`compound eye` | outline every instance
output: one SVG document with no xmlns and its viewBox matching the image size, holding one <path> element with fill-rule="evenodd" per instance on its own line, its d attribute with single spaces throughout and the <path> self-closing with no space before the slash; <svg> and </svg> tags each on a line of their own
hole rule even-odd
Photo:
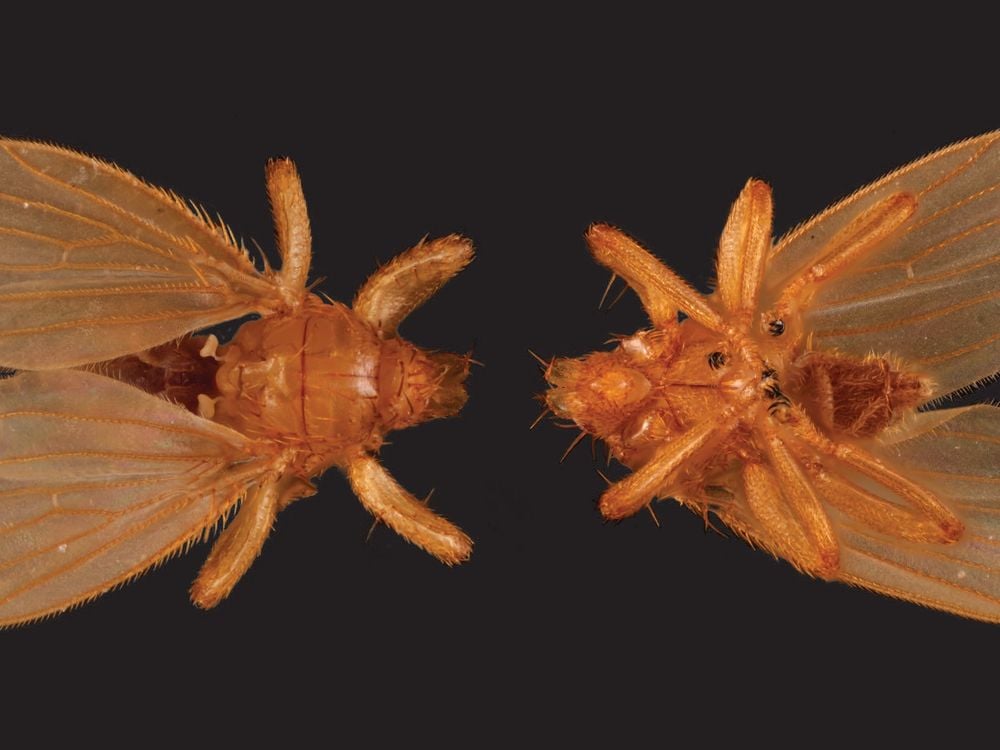
<svg viewBox="0 0 1000 750">
<path fill-rule="evenodd" d="M 714 370 L 718 370 L 726 364 L 727 358 L 723 352 L 716 351 L 709 354 L 707 360 L 710 367 Z"/>
<path fill-rule="evenodd" d="M 785 331 L 785 322 L 779 318 L 778 319 L 774 319 L 768 322 L 767 326 L 769 334 L 773 336 L 781 336 Z"/>
</svg>

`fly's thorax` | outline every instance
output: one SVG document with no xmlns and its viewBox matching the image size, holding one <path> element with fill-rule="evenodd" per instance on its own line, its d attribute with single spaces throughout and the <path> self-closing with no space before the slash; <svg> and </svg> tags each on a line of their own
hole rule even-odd
<svg viewBox="0 0 1000 750">
<path fill-rule="evenodd" d="M 615 457 L 630 465 L 639 465 L 653 447 L 713 418 L 735 413 L 749 424 L 779 395 L 776 372 L 768 367 L 754 338 L 740 334 L 719 334 L 688 320 L 673 327 L 642 332 L 618 340 L 618 346 L 611 351 L 594 353 L 578 359 L 555 359 L 546 375 L 551 387 L 546 396 L 547 404 L 557 417 L 571 420 L 587 432 L 606 441 Z"/>
<path fill-rule="evenodd" d="M 429 352 L 399 338 L 381 340 L 377 371 L 377 413 L 383 431 L 405 428 L 431 419 L 452 416 L 458 413 L 467 400 L 465 385 L 471 359 L 467 356 L 441 352 Z"/>
<path fill-rule="evenodd" d="M 377 377 L 381 343 L 375 331 L 342 304 L 325 305 L 317 303 L 308 305 L 300 314 L 271 316 L 244 324 L 230 343 L 219 349 L 220 366 L 215 380 L 220 394 L 215 406 L 215 419 L 250 435 L 263 435 L 318 452 L 332 452 L 376 446 L 382 437 L 377 432 Z"/>
<path fill-rule="evenodd" d="M 712 331 L 688 319 L 681 325 L 680 348 L 668 371 L 663 374 L 661 388 L 681 405 L 685 414 L 685 421 L 701 421 L 715 412 L 733 408 L 740 409 L 760 399 L 762 372 L 766 367 L 754 338 L 733 330 L 722 333 Z"/>
<path fill-rule="evenodd" d="M 780 285 L 762 289 L 760 308 L 762 311 L 751 323 L 750 333 L 770 360 L 779 357 L 792 357 L 807 345 L 806 328 L 804 317 L 816 288 L 814 283 L 803 288 L 798 295 L 788 297 L 783 295 L 784 286 Z"/>
</svg>

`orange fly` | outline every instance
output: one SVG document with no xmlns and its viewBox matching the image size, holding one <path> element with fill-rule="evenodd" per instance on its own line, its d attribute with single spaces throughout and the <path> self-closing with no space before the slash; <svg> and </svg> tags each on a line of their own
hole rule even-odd
<svg viewBox="0 0 1000 750">
<path fill-rule="evenodd" d="M 457 413 L 464 403 L 469 357 L 424 351 L 397 336 L 398 325 L 473 258 L 472 244 L 457 235 L 419 244 L 380 269 L 362 286 L 351 307 L 321 301 L 306 285 L 311 253 L 310 229 L 299 176 L 290 160 L 271 161 L 265 173 L 282 265 L 260 273 L 228 229 L 171 193 L 149 186 L 122 169 L 71 151 L 35 143 L 0 140 L 0 365 L 19 372 L 0 382 L 0 625 L 23 623 L 84 602 L 187 547 L 240 507 L 217 540 L 190 593 L 195 604 L 208 608 L 225 598 L 259 553 L 278 513 L 292 501 L 315 493 L 310 480 L 334 465 L 345 472 L 356 495 L 376 518 L 449 565 L 463 561 L 472 552 L 470 538 L 402 489 L 374 457 L 388 431 Z M 186 333 L 254 313 L 261 317 L 241 326 L 230 343 Z"/>
<path fill-rule="evenodd" d="M 598 506 L 607 519 L 621 519 L 669 496 L 706 518 L 713 513 L 743 538 L 818 578 L 842 581 L 968 617 L 1000 622 L 1000 408 L 990 405 L 920 411 L 922 407 L 996 375 L 1000 341 L 997 325 L 1000 297 L 1000 131 L 950 146 L 884 177 L 813 218 L 772 245 L 770 187 L 750 179 L 733 206 L 719 241 L 716 292 L 704 297 L 621 231 L 603 224 L 591 227 L 586 238 L 596 259 L 636 290 L 653 327 L 620 339 L 614 349 L 575 359 L 555 359 L 546 369 L 548 410 L 607 443 L 611 455 L 634 471 L 605 491 Z"/>
</svg>

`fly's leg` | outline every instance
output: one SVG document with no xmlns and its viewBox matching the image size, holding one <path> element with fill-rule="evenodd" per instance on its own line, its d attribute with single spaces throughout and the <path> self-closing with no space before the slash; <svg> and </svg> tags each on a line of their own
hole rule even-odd
<svg viewBox="0 0 1000 750">
<path fill-rule="evenodd" d="M 432 296 L 439 288 L 467 265 L 473 259 L 473 249 L 470 241 L 456 234 L 429 241 L 422 241 L 376 271 L 358 291 L 353 304 L 353 311 L 374 326 L 386 337 L 394 337 L 399 324 L 412 312 Z"/>
<path fill-rule="evenodd" d="M 698 424 L 677 438 L 664 442 L 646 463 L 627 477 L 609 487 L 600 499 L 599 507 L 604 517 L 614 520 L 622 519 L 638 511 L 662 493 L 663 486 L 673 472 L 688 461 L 693 454 L 706 447 L 713 439 L 721 440 L 735 428 L 736 422 L 731 415 L 723 414 L 719 420 L 711 419 Z"/>
<path fill-rule="evenodd" d="M 433 555 L 446 564 L 451 565 L 467 560 L 471 554 L 472 542 L 463 532 L 450 522 L 433 512 L 399 485 L 374 457 L 366 454 L 358 457 L 347 465 L 347 477 L 355 493 L 364 506 L 377 518 L 405 538 Z"/>
<path fill-rule="evenodd" d="M 770 188 L 763 182 L 749 179 L 731 210 L 720 239 L 717 264 L 718 282 L 717 290 L 725 307 L 739 318 L 739 329 L 744 332 L 749 328 L 757 303 L 767 256 L 771 248 L 772 212 L 772 201 Z"/>
<path fill-rule="evenodd" d="M 741 471 L 746 501 L 752 514 L 766 531 L 766 545 L 772 553 L 785 558 L 801 571 L 820 577 L 829 578 L 833 572 L 822 560 L 815 543 L 807 534 L 795 516 L 788 512 L 788 505 L 794 505 L 782 491 L 778 478 L 769 466 L 759 463 L 747 463 Z M 755 536 L 757 543 L 764 541 Z"/>
<path fill-rule="evenodd" d="M 265 477 L 245 498 L 237 514 L 218 537 L 190 592 L 193 603 L 202 608 L 212 608 L 226 598 L 260 553 L 263 545 L 272 528 L 276 515 L 295 499 L 313 494 L 315 490 L 311 484 L 292 474 L 282 474 L 280 470 Z"/>
<path fill-rule="evenodd" d="M 960 519 L 932 493 L 886 466 L 878 457 L 859 447 L 849 444 L 832 441 L 820 434 L 799 409 L 789 409 L 789 416 L 785 426 L 795 437 L 821 454 L 835 458 L 876 482 L 910 504 L 916 511 L 935 525 L 941 534 L 939 541 L 954 542 L 961 538 L 965 528 Z"/>
<path fill-rule="evenodd" d="M 816 563 L 805 569 L 823 578 L 833 578 L 839 567 L 839 547 L 830 521 L 818 497 L 811 481 L 798 461 L 790 452 L 769 418 L 757 435 L 775 475 L 781 480 L 782 495 L 800 523 L 805 534 L 815 551 Z"/>
<path fill-rule="evenodd" d="M 825 502 L 880 533 L 921 543 L 945 543 L 949 541 L 939 525 L 924 515 L 894 504 L 816 465 L 807 465 Z"/>
<path fill-rule="evenodd" d="M 293 313 L 300 307 L 306 295 L 306 286 L 311 260 L 311 232 L 306 203 L 299 175 L 293 162 L 288 159 L 274 159 L 266 165 L 266 183 L 273 216 L 278 247 L 282 262 L 278 280 L 283 298 Z"/>
<path fill-rule="evenodd" d="M 690 285 L 637 243 L 619 230 L 608 225 L 597 224 L 590 227 L 586 236 L 587 241 L 596 260 L 622 278 L 635 290 L 652 322 L 658 328 L 676 323 L 678 310 L 682 310 L 693 319 L 712 330 L 724 333 L 727 328 L 722 319 Z"/>
<path fill-rule="evenodd" d="M 962 535 L 964 527 L 960 520 L 930 492 L 887 467 L 875 456 L 854 446 L 838 444 L 834 453 L 836 457 L 873 479 L 912 504 L 934 522 L 940 529 L 947 541 L 957 541 Z"/>
<path fill-rule="evenodd" d="M 265 480 L 248 494 L 235 517 L 219 536 L 190 591 L 192 601 L 196 606 L 206 609 L 214 607 L 226 597 L 258 556 L 265 540 L 270 532 L 277 512 L 278 496 L 278 485 L 275 477 Z"/>
<path fill-rule="evenodd" d="M 767 315 L 769 320 L 783 320 L 793 316 L 793 312 L 808 293 L 812 285 L 823 281 L 855 263 L 861 256 L 873 249 L 911 218 L 917 207 L 917 199 L 909 193 L 895 193 L 874 204 L 834 235 L 820 261 L 806 268 L 786 285 L 773 311 Z"/>
</svg>

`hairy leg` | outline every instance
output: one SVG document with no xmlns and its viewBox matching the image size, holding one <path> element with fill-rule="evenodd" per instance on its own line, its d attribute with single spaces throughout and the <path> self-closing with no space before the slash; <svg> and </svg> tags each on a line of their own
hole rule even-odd
<svg viewBox="0 0 1000 750">
<path fill-rule="evenodd" d="M 796 438 L 824 455 L 834 457 L 881 485 L 912 505 L 918 512 L 935 524 L 943 536 L 943 541 L 957 541 L 965 530 L 961 520 L 931 492 L 894 471 L 873 454 L 852 444 L 832 441 L 820 434 L 801 410 L 793 409 L 785 426 Z"/>
<path fill-rule="evenodd" d="M 435 293 L 440 287 L 472 261 L 473 249 L 470 241 L 457 235 L 450 236 L 421 242 L 376 271 L 358 291 L 353 304 L 354 311 L 388 337 L 395 336 L 397 328 L 406 317 Z"/>
<path fill-rule="evenodd" d="M 362 455 L 352 461 L 347 467 L 347 475 L 352 488 L 364 506 L 377 518 L 405 538 L 433 555 L 446 564 L 450 565 L 466 561 L 471 554 L 472 542 L 463 532 L 451 523 L 433 512 L 399 485 L 384 468 L 371 455 Z"/>
<path fill-rule="evenodd" d="M 219 536 L 191 589 L 191 601 L 199 607 L 207 609 L 214 607 L 230 594 L 233 588 L 259 555 L 264 542 L 271 531 L 278 509 L 280 495 L 279 478 L 272 477 L 264 480 L 248 494 L 235 517 Z"/>
<path fill-rule="evenodd" d="M 275 159 L 268 163 L 266 169 L 266 183 L 274 221 L 278 247 L 282 262 L 279 278 L 283 298 L 293 311 L 301 305 L 306 295 L 306 284 L 311 261 L 311 232 L 306 203 L 297 169 L 290 159 Z"/>
<path fill-rule="evenodd" d="M 616 520 L 632 515 L 660 495 L 664 484 L 671 474 L 713 439 L 722 439 L 735 428 L 736 422 L 731 416 L 723 415 L 720 419 L 709 419 L 696 425 L 678 437 L 663 443 L 646 463 L 627 477 L 608 488 L 600 499 L 599 508 L 606 518 Z"/>
<path fill-rule="evenodd" d="M 772 202 L 770 188 L 764 182 L 750 179 L 732 207 L 720 240 L 717 260 L 718 292 L 726 309 L 738 316 L 740 330 L 746 332 L 749 328 L 756 308 L 767 255 L 771 248 Z"/>
<path fill-rule="evenodd" d="M 822 577 L 829 578 L 835 575 L 839 566 L 839 547 L 829 518 L 823 508 L 812 483 L 799 462 L 789 451 L 783 438 L 768 419 L 762 430 L 759 441 L 767 456 L 770 465 L 781 482 L 783 496 L 801 524 L 807 537 L 815 547 L 818 567 L 810 571 Z"/>
<path fill-rule="evenodd" d="M 914 215 L 917 205 L 916 197 L 907 193 L 894 193 L 870 207 L 837 233 L 830 241 L 827 249 L 821 260 L 805 269 L 787 285 L 780 298 L 773 316 L 779 318 L 787 317 L 790 311 L 810 285 L 827 279 L 854 263 L 858 258 L 873 249 Z"/>
<path fill-rule="evenodd" d="M 659 327 L 676 322 L 678 309 L 711 330 L 722 332 L 726 330 L 726 326 L 719 315 L 707 305 L 702 296 L 685 281 L 637 243 L 619 230 L 608 225 L 596 224 L 589 229 L 586 238 L 596 260 L 624 279 L 638 294 L 646 311 L 654 325 Z"/>
<path fill-rule="evenodd" d="M 757 463 L 746 463 L 741 471 L 746 501 L 752 514 L 760 523 L 767 536 L 771 552 L 785 558 L 797 568 L 810 574 L 826 578 L 830 576 L 830 571 L 822 562 L 815 543 L 809 538 L 795 516 L 788 512 L 789 503 L 782 491 L 778 478 L 768 465 Z"/>
<path fill-rule="evenodd" d="M 923 514 L 894 504 L 817 465 L 808 465 L 808 469 L 825 502 L 864 524 L 871 529 L 880 533 L 913 541 L 928 543 L 945 543 L 949 541 L 939 525 Z"/>
</svg>

